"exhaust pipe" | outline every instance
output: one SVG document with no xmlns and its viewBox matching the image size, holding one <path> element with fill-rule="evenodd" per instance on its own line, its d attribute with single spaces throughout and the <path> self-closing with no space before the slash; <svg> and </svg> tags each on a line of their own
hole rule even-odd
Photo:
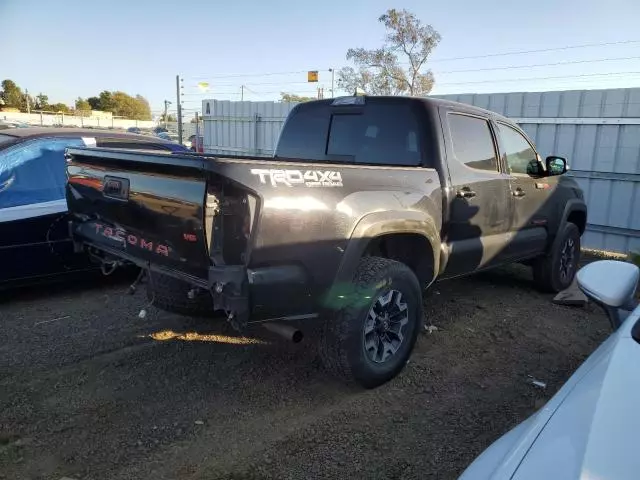
<svg viewBox="0 0 640 480">
<path fill-rule="evenodd" d="M 270 322 L 263 323 L 264 328 L 265 328 L 273 333 L 277 334 L 289 341 L 293 343 L 298 343 L 302 341 L 304 335 L 301 330 L 286 324 Z"/>
</svg>

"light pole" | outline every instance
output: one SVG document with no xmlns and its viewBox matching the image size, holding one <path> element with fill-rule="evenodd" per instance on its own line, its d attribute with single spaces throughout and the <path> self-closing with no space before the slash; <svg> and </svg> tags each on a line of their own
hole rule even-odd
<svg viewBox="0 0 640 480">
<path fill-rule="evenodd" d="M 328 69 L 331 73 L 331 98 L 334 98 L 334 78 L 335 70 L 332 68 Z"/>
<path fill-rule="evenodd" d="M 167 129 L 167 123 L 168 119 L 167 115 L 168 107 L 172 102 L 167 100 L 164 100 L 164 115 L 165 129 Z"/>
<path fill-rule="evenodd" d="M 183 83 L 183 79 L 178 75 L 176 75 L 176 90 L 177 112 L 177 122 L 179 142 L 181 145 L 183 140 L 182 107 L 182 91 L 184 88 Z"/>
</svg>

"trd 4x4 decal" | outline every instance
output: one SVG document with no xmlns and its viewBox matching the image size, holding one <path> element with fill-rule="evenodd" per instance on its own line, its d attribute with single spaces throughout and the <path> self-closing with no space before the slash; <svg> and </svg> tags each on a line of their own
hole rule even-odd
<svg viewBox="0 0 640 480">
<path fill-rule="evenodd" d="M 322 171 L 310 170 L 306 171 L 296 170 L 272 169 L 251 169 L 251 173 L 258 176 L 262 184 L 269 182 L 275 187 L 281 185 L 291 187 L 297 185 L 303 185 L 307 187 L 343 187 L 341 173 L 337 171 Z"/>
</svg>

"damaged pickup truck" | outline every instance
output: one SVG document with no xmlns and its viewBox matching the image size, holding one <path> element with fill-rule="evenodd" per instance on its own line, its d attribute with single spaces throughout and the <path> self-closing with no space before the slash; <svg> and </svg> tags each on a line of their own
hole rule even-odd
<svg viewBox="0 0 640 480">
<path fill-rule="evenodd" d="M 262 321 L 291 336 L 294 323 L 303 331 L 307 322 L 320 321 L 319 352 L 327 368 L 341 377 L 369 388 L 379 385 L 398 375 L 410 356 L 423 321 L 422 292 L 436 280 L 461 276 L 506 263 L 519 262 L 532 265 L 534 284 L 551 293 L 566 288 L 574 278 L 580 254 L 580 239 L 586 225 L 586 208 L 581 191 L 573 179 L 562 175 L 568 170 L 565 158 L 549 157 L 543 162 L 531 141 L 515 123 L 490 111 L 436 99 L 396 97 L 344 97 L 298 104 L 289 115 L 273 158 L 192 154 L 170 156 L 99 149 L 69 148 L 67 152 L 67 201 L 72 217 L 70 227 L 77 249 L 85 249 L 109 265 L 131 261 L 146 270 L 148 295 L 157 307 L 190 315 L 206 315 L 222 310 L 237 329 Z"/>
</svg>

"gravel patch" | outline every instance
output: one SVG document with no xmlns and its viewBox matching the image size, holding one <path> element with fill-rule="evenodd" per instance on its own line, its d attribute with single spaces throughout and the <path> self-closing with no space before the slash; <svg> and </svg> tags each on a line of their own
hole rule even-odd
<svg viewBox="0 0 640 480">
<path fill-rule="evenodd" d="M 605 315 L 593 305 L 577 308 L 552 304 L 552 296 L 534 292 L 528 268 L 515 266 L 458 280 L 439 283 L 425 296 L 425 330 L 406 369 L 397 379 L 373 391 L 363 391 L 343 386 L 320 369 L 309 335 L 300 345 L 288 344 L 258 329 L 238 336 L 223 323 L 186 318 L 151 309 L 143 320 L 137 314 L 147 303 L 142 291 L 133 296 L 126 295 L 127 283 L 114 281 L 78 283 L 2 294 L 0 304 L 0 479 L 31 479 L 220 479 L 395 478 L 399 479 L 454 478 L 490 443 L 543 405 L 610 332 Z M 547 384 L 544 389 L 531 385 L 532 378 Z"/>
</svg>

